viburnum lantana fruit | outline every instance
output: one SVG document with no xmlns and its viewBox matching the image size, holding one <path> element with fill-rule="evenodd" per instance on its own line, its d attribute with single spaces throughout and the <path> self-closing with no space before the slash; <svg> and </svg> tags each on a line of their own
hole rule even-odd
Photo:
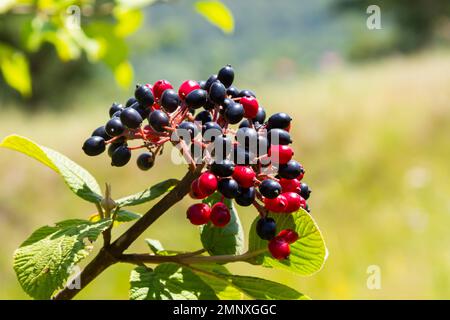
<svg viewBox="0 0 450 320">
<path fill-rule="evenodd" d="M 176 146 L 192 169 L 199 165 L 205 165 L 204 172 L 191 183 L 190 196 L 194 199 L 205 199 L 217 191 L 223 198 L 215 204 L 196 203 L 188 208 L 187 217 L 195 225 L 210 223 L 219 228 L 226 227 L 231 220 L 231 213 L 223 199 L 230 199 L 241 206 L 255 206 L 260 216 L 256 230 L 259 237 L 269 241 L 268 248 L 274 258 L 284 259 L 289 256 L 291 243 L 296 242 L 299 236 L 294 230 L 278 230 L 274 219 L 267 216 L 269 211 L 278 214 L 289 214 L 302 208 L 309 211 L 306 201 L 312 191 L 302 180 L 305 173 L 303 166 L 295 160 L 290 131 L 292 119 L 287 113 L 281 112 L 273 114 L 266 119 L 266 113 L 253 91 L 240 90 L 233 86 L 235 74 L 231 65 L 226 65 L 205 81 L 185 80 L 177 90 L 166 80 L 158 80 L 153 84 L 137 85 L 133 97 L 128 99 L 124 106 L 114 102 L 109 109 L 109 119 L 104 126 L 98 127 L 84 143 L 83 150 L 89 156 L 100 155 L 107 147 L 112 166 L 121 167 L 128 163 L 134 150 L 146 150 L 136 159 L 137 166 L 143 170 L 151 169 L 166 143 Z M 130 141 L 141 141 L 138 146 L 129 146 Z"/>
</svg>

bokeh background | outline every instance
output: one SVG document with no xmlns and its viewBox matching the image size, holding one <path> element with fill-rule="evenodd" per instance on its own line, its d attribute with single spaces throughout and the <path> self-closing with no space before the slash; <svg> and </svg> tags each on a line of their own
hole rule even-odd
<svg viewBox="0 0 450 320">
<path fill-rule="evenodd" d="M 239 263 L 229 266 L 233 272 L 264 277 L 287 284 L 316 299 L 450 299 L 450 46 L 450 7 L 447 1 L 385 1 L 319 0 L 239 1 L 223 0 L 234 15 L 234 32 L 227 35 L 195 12 L 194 1 L 139 1 L 143 6 L 137 10 L 114 9 L 128 1 L 5 1 L 0 3 L 0 105 L 1 115 L 0 138 L 15 132 L 62 152 L 92 172 L 101 183 L 110 182 L 117 197 L 136 192 L 169 177 L 181 177 L 186 168 L 170 164 L 168 151 L 151 172 L 142 173 L 132 163 L 124 168 L 111 168 L 107 155 L 91 159 L 82 153 L 81 144 L 94 128 L 107 122 L 107 109 L 113 101 L 125 102 L 133 91 L 133 83 L 147 83 L 165 77 L 177 85 L 185 79 L 204 79 L 227 63 L 232 64 L 237 72 L 236 85 L 240 88 L 252 88 L 268 112 L 287 111 L 294 117 L 295 125 L 292 130 L 296 155 L 308 171 L 304 180 L 314 189 L 309 206 L 324 235 L 330 254 L 323 270 L 311 277 L 299 277 L 288 272 L 261 268 Z M 28 299 L 21 290 L 12 268 L 12 252 L 37 227 L 68 218 L 88 218 L 95 209 L 72 194 L 55 173 L 33 160 L 8 150 L 0 150 L 0 299 Z M 185 210 L 190 202 L 187 198 L 153 225 L 141 238 L 158 238 L 166 248 L 197 250 L 200 246 L 198 232 L 185 219 Z M 116 265 L 107 271 L 77 297 L 88 299 L 127 299 L 130 265 Z M 63 28 L 55 29 L 64 9 L 73 3 L 84 5 L 80 24 L 88 39 L 71 37 Z M 368 4 L 378 4 L 381 10 L 381 29 L 367 29 Z M 378 265 L 381 271 L 381 289 L 369 290 L 367 286 L 367 267 Z M 256 214 L 253 210 L 241 208 L 239 212 L 247 232 Z M 138 252 L 147 249 L 142 240 L 132 247 Z M 98 41 L 105 52 L 96 56 Z M 27 87 L 27 69 L 33 86 Z M 137 213 L 146 211 L 146 205 L 136 208 Z M 117 227 L 116 235 L 128 226 Z"/>
</svg>

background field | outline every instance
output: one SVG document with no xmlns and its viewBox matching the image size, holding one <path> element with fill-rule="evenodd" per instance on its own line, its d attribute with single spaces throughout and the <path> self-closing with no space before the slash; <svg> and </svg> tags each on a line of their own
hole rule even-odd
<svg viewBox="0 0 450 320">
<path fill-rule="evenodd" d="M 287 272 L 259 268 L 240 263 L 231 265 L 230 269 L 239 273 L 265 277 L 287 284 L 316 299 L 400 299 L 450 299 L 450 235 L 448 228 L 450 224 L 450 147 L 450 51 L 444 47 L 423 50 L 407 55 L 399 53 L 357 64 L 345 60 L 335 45 L 330 65 L 320 61 L 308 62 L 309 71 L 289 73 L 281 70 L 281 77 L 253 77 L 248 73 L 267 60 L 254 56 L 254 65 L 237 62 L 237 86 L 254 88 L 260 101 L 270 112 L 285 110 L 295 118 L 295 125 L 292 130 L 296 155 L 308 171 L 304 180 L 314 189 L 309 206 L 324 235 L 330 254 L 323 270 L 312 277 L 303 278 Z M 32 113 L 12 100 L 2 100 L 0 138 L 12 133 L 21 134 L 65 154 L 92 172 L 101 183 L 108 182 L 113 185 L 113 195 L 119 197 L 142 189 L 169 176 L 181 177 L 186 168 L 170 164 L 168 151 L 151 172 L 143 173 L 132 164 L 124 168 L 112 168 L 106 155 L 91 159 L 81 152 L 81 144 L 94 128 L 105 122 L 107 109 L 111 101 L 126 98 L 127 93 L 118 91 L 102 70 L 96 70 L 101 75 L 91 81 L 99 87 L 73 86 L 74 99 L 64 99 L 64 105 L 56 111 L 48 109 Z M 66 189 L 61 179 L 53 172 L 25 156 L 6 150 L 0 150 L 0 299 L 28 298 L 20 289 L 12 268 L 12 252 L 37 227 L 67 218 L 86 218 L 94 212 L 94 207 L 81 201 Z M 187 198 L 156 223 L 140 238 L 157 238 L 168 248 L 194 250 L 201 247 L 197 230 L 185 220 L 185 210 L 190 202 Z M 130 265 L 116 265 L 107 271 L 77 297 L 83 298 L 127 299 Z M 369 265 L 380 266 L 382 279 L 380 290 L 369 290 L 366 285 Z M 252 210 L 240 208 L 239 213 L 247 232 L 256 214 Z M 207 63 L 214 69 L 198 72 L 195 77 L 205 77 L 227 62 L 226 56 Z M 159 70 L 148 79 L 143 75 L 137 75 L 150 82 L 166 74 Z M 158 61 L 141 57 L 149 69 Z M 137 241 L 134 249 L 145 250 L 144 241 Z M 325 58 L 330 56 L 325 48 L 318 50 Z M 279 67 L 265 70 L 263 76 L 269 74 Z M 137 212 L 145 212 L 146 206 L 136 207 Z M 180 77 L 189 77 L 188 70 L 183 70 Z M 239 7 L 235 5 L 234 10 L 239 20 Z M 116 234 L 125 229 L 124 225 L 117 228 Z M 161 61 L 168 62 L 172 58 L 166 57 Z M 235 34 L 240 34 L 239 23 Z M 253 62 L 250 54 L 246 61 Z"/>
</svg>

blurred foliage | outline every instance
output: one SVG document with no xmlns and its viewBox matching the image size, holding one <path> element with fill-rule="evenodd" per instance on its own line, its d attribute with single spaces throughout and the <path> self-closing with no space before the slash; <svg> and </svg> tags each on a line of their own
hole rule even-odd
<svg viewBox="0 0 450 320">
<path fill-rule="evenodd" d="M 418 0 L 414 1 L 402 0 L 339 0 L 333 3 L 332 7 L 336 12 L 341 13 L 350 11 L 364 14 L 370 5 L 378 5 L 381 10 L 381 18 L 382 24 L 392 25 L 393 30 L 390 34 L 379 37 L 368 37 L 365 35 L 361 35 L 356 38 L 353 45 L 349 47 L 349 57 L 353 59 L 361 59 L 380 56 L 397 51 L 405 53 L 414 51 L 425 47 L 431 44 L 435 41 L 440 30 L 446 26 L 447 30 L 450 22 L 450 1 L 446 0 Z"/>
<path fill-rule="evenodd" d="M 104 1 L 86 0 L 9 0 L 0 4 L 0 69 L 6 84 L 18 91 L 22 96 L 28 98 L 32 97 L 35 101 L 48 96 L 50 91 L 62 93 L 60 89 L 70 90 L 67 81 L 80 77 L 77 82 L 89 75 L 89 63 L 103 63 L 112 71 L 118 85 L 123 88 L 129 88 L 133 81 L 134 71 L 129 59 L 130 49 L 126 40 L 142 26 L 144 19 L 143 8 L 169 0 L 141 0 L 137 1 L 127 0 Z M 209 21 L 227 33 L 232 32 L 234 27 L 233 15 L 221 1 L 199 1 L 194 3 L 195 9 Z M 55 66 L 55 55 L 61 62 Z M 36 88 L 32 89 L 32 79 L 36 80 L 33 84 Z"/>
</svg>

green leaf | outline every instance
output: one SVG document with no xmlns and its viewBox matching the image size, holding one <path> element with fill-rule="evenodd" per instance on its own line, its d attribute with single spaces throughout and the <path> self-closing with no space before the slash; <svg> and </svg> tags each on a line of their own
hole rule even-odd
<svg viewBox="0 0 450 320">
<path fill-rule="evenodd" d="M 23 53 L 8 46 L 0 44 L 0 69 L 7 84 L 19 92 L 22 96 L 29 97 L 32 91 L 31 84 L 31 77 L 29 67 L 28 59 Z"/>
<path fill-rule="evenodd" d="M 297 291 L 289 287 L 279 283 L 255 277 L 247 276 L 233 275 L 223 266 L 215 264 L 197 264 L 190 267 L 209 285 L 213 288 L 218 296 L 222 299 L 241 299 L 245 297 L 253 299 L 264 300 L 286 300 L 309 299 L 308 297 Z"/>
<path fill-rule="evenodd" d="M 130 281 L 130 300 L 214 300 L 218 299 L 212 288 L 208 285 L 188 267 L 184 267 L 174 263 L 164 263 L 159 265 L 153 270 L 144 266 L 140 266 L 136 268 L 131 272 Z"/>
<path fill-rule="evenodd" d="M 157 2 L 159 0 L 116 0 L 117 5 L 123 8 L 132 9 L 136 9 L 143 8 L 143 7 L 151 5 Z"/>
<path fill-rule="evenodd" d="M 210 222 L 204 226 L 201 227 L 201 240 L 204 247 L 210 255 L 222 255 L 231 254 L 235 255 L 243 253 L 244 247 L 244 232 L 236 210 L 231 200 L 229 199 L 224 199 L 224 202 L 230 210 L 231 215 L 231 219 L 228 225 L 222 228 L 216 227 Z M 221 200 L 221 196 L 218 192 L 203 201 L 211 206 Z"/>
<path fill-rule="evenodd" d="M 224 33 L 228 34 L 234 32 L 234 20 L 233 16 L 231 12 L 226 5 L 219 1 L 211 0 L 213 1 L 197 1 L 194 5 L 197 12 L 205 18 L 212 24 L 216 26 L 221 29 Z"/>
<path fill-rule="evenodd" d="M 84 199 L 91 202 L 98 203 L 102 199 L 100 187 L 93 176 L 86 170 L 65 156 L 51 149 L 41 146 L 30 140 L 24 137 L 16 135 L 11 135 L 7 137 L 0 143 L 0 147 L 8 148 L 25 154 L 37 160 L 50 168 L 62 176 L 67 185 L 75 194 Z"/>
<path fill-rule="evenodd" d="M 282 214 L 270 213 L 269 216 L 275 219 L 277 226 L 277 230 L 288 229 L 293 229 L 298 233 L 300 238 L 294 243 L 290 245 L 291 253 L 288 259 L 282 260 L 275 259 L 267 252 L 252 259 L 248 262 L 268 267 L 286 269 L 304 276 L 313 274 L 321 269 L 326 259 L 327 251 L 323 238 L 319 229 L 312 217 L 305 211 L 305 210 L 301 209 L 293 214 Z M 257 219 L 253 222 L 250 233 L 249 246 L 249 251 L 255 251 L 263 248 L 267 248 L 268 242 L 259 238 L 256 233 L 256 227 Z"/>
<path fill-rule="evenodd" d="M 92 247 L 91 243 L 95 241 L 102 231 L 109 227 L 111 220 L 104 220 L 94 223 L 84 220 L 68 220 L 57 223 L 55 226 L 45 226 L 35 231 L 14 253 L 14 269 L 20 284 L 25 292 L 35 299 L 49 299 L 56 290 L 63 287 L 73 268 L 77 263 L 88 255 Z"/>
<path fill-rule="evenodd" d="M 116 7 L 113 11 L 114 16 L 117 20 L 117 24 L 114 29 L 116 36 L 123 38 L 127 37 L 137 31 L 137 30 L 141 25 L 143 21 L 144 17 L 142 11 L 138 10 L 126 9 L 122 7 Z"/>
<path fill-rule="evenodd" d="M 133 68 L 129 62 L 128 61 L 124 61 L 117 65 L 114 69 L 114 76 L 116 81 L 118 85 L 124 89 L 128 88 L 131 84 L 133 79 L 134 73 Z"/>
<path fill-rule="evenodd" d="M 126 210 L 120 209 L 116 214 L 116 216 L 114 222 L 114 226 L 116 226 L 120 224 L 120 223 L 129 222 L 140 218 L 143 216 L 137 213 Z M 89 221 L 94 222 L 100 221 L 102 219 L 101 218 L 99 213 L 95 213 L 89 217 Z"/>
<path fill-rule="evenodd" d="M 153 200 L 159 197 L 165 193 L 173 189 L 179 181 L 176 179 L 168 179 L 157 184 L 138 193 L 116 200 L 116 204 L 120 207 L 133 206 L 148 202 Z"/>
<path fill-rule="evenodd" d="M 153 239 L 145 239 L 145 241 L 149 247 L 151 251 L 155 254 L 157 254 L 162 251 L 164 251 L 164 248 L 159 240 Z"/>
</svg>

